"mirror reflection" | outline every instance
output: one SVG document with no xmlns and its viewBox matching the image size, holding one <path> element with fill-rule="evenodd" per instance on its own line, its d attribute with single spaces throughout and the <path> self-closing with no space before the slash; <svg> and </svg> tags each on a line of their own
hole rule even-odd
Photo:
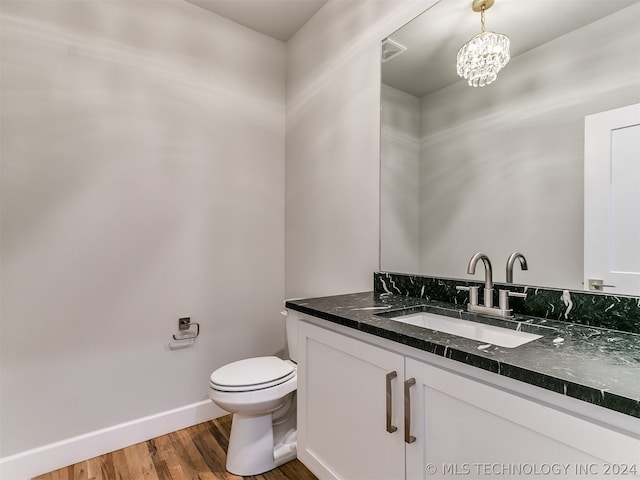
<svg viewBox="0 0 640 480">
<path fill-rule="evenodd" d="M 507 257 L 516 250 L 525 254 L 530 269 L 514 272 L 514 283 L 584 290 L 584 186 L 585 116 L 640 103 L 640 0 L 592 0 L 498 0 L 486 14 L 486 29 L 509 35 L 511 43 L 511 60 L 492 84 L 474 89 L 456 74 L 456 54 L 461 45 L 479 32 L 479 14 L 471 10 L 471 1 L 442 0 L 388 38 L 401 47 L 383 41 L 381 101 L 381 233 L 380 269 L 384 271 L 469 279 L 466 269 L 469 258 L 478 250 L 487 253 L 493 264 L 495 281 L 504 282 Z M 625 207 L 640 226 L 637 205 L 630 204 Z"/>
</svg>

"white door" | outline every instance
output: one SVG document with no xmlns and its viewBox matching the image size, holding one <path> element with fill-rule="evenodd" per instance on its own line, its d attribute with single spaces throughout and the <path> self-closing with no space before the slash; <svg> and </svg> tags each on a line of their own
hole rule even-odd
<svg viewBox="0 0 640 480">
<path fill-rule="evenodd" d="M 404 358 L 397 354 L 301 321 L 298 327 L 298 458 L 322 480 L 404 480 L 404 444 L 402 440 L 402 384 L 404 372 Z"/>
<path fill-rule="evenodd" d="M 585 117 L 585 156 L 584 243 L 584 281 L 585 289 L 640 296 L 640 103 Z M 593 286 L 593 280 L 600 281 L 605 287 Z"/>
</svg>

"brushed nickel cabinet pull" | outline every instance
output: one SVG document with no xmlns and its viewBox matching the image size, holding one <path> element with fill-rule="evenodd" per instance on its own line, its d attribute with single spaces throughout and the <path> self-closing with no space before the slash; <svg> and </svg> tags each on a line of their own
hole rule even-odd
<svg viewBox="0 0 640 480">
<path fill-rule="evenodd" d="M 397 377 L 397 371 L 392 371 L 386 375 L 386 431 L 389 433 L 393 433 L 397 431 L 397 427 L 391 424 L 392 420 L 392 395 L 391 384 L 392 380 Z"/>
<path fill-rule="evenodd" d="M 416 437 L 410 435 L 411 413 L 411 407 L 410 388 L 417 383 L 415 378 L 410 378 L 404 382 L 404 439 L 407 444 L 415 443 Z"/>
</svg>

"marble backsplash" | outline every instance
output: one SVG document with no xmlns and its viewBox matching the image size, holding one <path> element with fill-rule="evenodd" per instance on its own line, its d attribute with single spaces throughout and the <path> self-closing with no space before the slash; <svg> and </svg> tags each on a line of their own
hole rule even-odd
<svg viewBox="0 0 640 480">
<path fill-rule="evenodd" d="M 514 291 L 527 293 L 526 299 L 510 298 L 510 306 L 516 314 L 521 314 L 640 334 L 640 297 L 607 294 L 499 283 L 494 283 L 494 304 L 497 304 L 497 289 L 508 289 Z M 380 294 L 388 293 L 456 304 L 464 306 L 468 301 L 468 292 L 455 290 L 457 285 L 483 287 L 483 282 L 460 280 L 385 272 L 374 272 L 374 293 Z"/>
</svg>

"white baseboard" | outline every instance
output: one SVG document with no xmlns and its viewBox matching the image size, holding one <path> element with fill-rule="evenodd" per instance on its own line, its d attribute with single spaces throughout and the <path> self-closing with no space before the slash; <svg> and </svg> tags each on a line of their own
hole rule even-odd
<svg viewBox="0 0 640 480">
<path fill-rule="evenodd" d="M 0 459 L 0 479 L 5 480 L 24 480 L 113 451 L 222 416 L 228 414 L 208 399 L 196 403 L 84 434 L 22 452 Z"/>
</svg>

